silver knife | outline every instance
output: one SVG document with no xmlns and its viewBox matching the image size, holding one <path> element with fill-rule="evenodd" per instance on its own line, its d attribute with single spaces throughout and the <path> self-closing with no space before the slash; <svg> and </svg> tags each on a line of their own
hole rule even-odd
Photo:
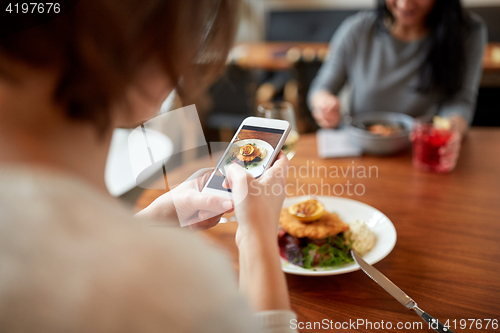
<svg viewBox="0 0 500 333">
<path fill-rule="evenodd" d="M 446 327 L 440 322 L 430 315 L 418 307 L 416 302 L 385 276 L 375 268 L 362 259 L 360 255 L 353 250 L 350 251 L 354 259 L 364 272 L 380 286 L 384 289 L 397 300 L 408 309 L 413 310 L 426 322 L 430 324 L 430 327 L 441 333 L 453 333 L 450 329 Z"/>
</svg>

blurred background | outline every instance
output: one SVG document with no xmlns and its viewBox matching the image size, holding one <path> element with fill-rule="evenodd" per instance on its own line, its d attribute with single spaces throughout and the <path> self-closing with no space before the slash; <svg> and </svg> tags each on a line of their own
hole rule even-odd
<svg viewBox="0 0 500 333">
<path fill-rule="evenodd" d="M 299 133 L 314 132 L 317 128 L 306 103 L 306 96 L 311 82 L 328 53 L 328 42 L 343 20 L 361 10 L 373 10 L 376 6 L 376 0 L 242 0 L 240 23 L 235 45 L 229 57 L 226 72 L 213 85 L 206 96 L 200 97 L 196 104 L 206 142 L 219 149 L 224 148 L 224 142 L 229 142 L 243 119 L 255 114 L 258 105 L 267 101 L 288 101 L 293 105 Z M 500 0 L 461 0 L 464 7 L 482 17 L 488 29 L 488 46 L 483 59 L 483 75 L 477 101 L 477 107 L 472 126 L 500 126 L 500 72 Z M 119 186 L 123 180 L 115 179 L 119 189 L 111 193 L 127 201 L 133 202 L 141 190 L 133 186 L 133 182 L 126 186 Z M 170 131 L 170 139 L 178 151 L 182 151 L 182 146 L 187 141 L 194 140 L 184 131 Z M 162 107 L 162 113 L 182 107 L 181 102 L 173 93 Z M 112 147 L 108 161 L 108 166 L 125 154 L 126 144 L 119 149 L 116 142 Z M 188 158 L 185 153 L 181 156 L 173 156 L 166 162 L 166 171 L 179 166 Z M 345 87 L 340 95 L 343 113 L 349 113 L 349 87 Z M 117 176 L 117 167 L 110 168 L 108 173 Z M 199 156 L 199 152 L 191 151 L 187 154 L 193 157 Z M 127 133 L 123 131 L 117 134 L 126 137 Z M 118 169 L 123 170 L 123 163 L 119 163 Z M 161 130 L 161 123 L 157 129 Z"/>
<path fill-rule="evenodd" d="M 327 44 L 343 20 L 361 10 L 373 10 L 377 4 L 375 0 L 243 0 L 240 29 L 226 74 L 211 89 L 210 94 L 214 104 L 205 111 L 209 114 L 204 125 L 210 139 L 231 137 L 232 132 L 246 115 L 252 114 L 259 103 L 271 99 L 279 100 L 284 99 L 292 103 L 296 109 L 300 133 L 314 131 L 316 127 L 305 102 L 305 95 L 313 78 L 327 54 Z M 461 0 L 464 7 L 482 17 L 488 29 L 488 42 L 492 44 L 485 56 L 496 64 L 485 64 L 473 126 L 500 126 L 500 102 L 497 97 L 500 87 L 500 74 L 497 67 L 500 62 L 500 46 L 493 43 L 500 43 L 500 0 Z M 348 87 L 342 95 L 343 112 L 348 112 L 349 108 Z"/>
</svg>

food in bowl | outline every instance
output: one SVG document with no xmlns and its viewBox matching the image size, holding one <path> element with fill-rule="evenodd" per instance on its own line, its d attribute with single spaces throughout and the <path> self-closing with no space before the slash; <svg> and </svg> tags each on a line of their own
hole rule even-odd
<svg viewBox="0 0 500 333">
<path fill-rule="evenodd" d="M 280 255 L 290 263 L 309 269 L 333 267 L 352 262 L 353 260 L 349 250 L 353 248 L 362 255 L 371 250 L 375 244 L 376 238 L 373 232 L 368 228 L 364 222 L 355 222 L 351 226 L 340 219 L 338 214 L 327 211 L 321 203 L 316 200 L 307 200 L 287 208 L 283 208 L 280 215 L 280 230 L 279 237 Z M 312 217 L 317 218 L 312 221 Z"/>
<path fill-rule="evenodd" d="M 388 137 L 394 135 L 398 135 L 403 132 L 401 126 L 396 125 L 384 124 L 373 124 L 375 125 L 370 125 L 366 127 L 367 131 L 368 131 L 373 134 L 378 135 L 385 137 Z"/>
<path fill-rule="evenodd" d="M 348 122 L 346 128 L 351 144 L 362 149 L 366 153 L 378 155 L 388 155 L 397 153 L 410 147 L 411 145 L 409 138 L 413 125 L 414 119 L 410 116 L 402 113 L 386 112 L 367 112 L 353 115 Z"/>
</svg>

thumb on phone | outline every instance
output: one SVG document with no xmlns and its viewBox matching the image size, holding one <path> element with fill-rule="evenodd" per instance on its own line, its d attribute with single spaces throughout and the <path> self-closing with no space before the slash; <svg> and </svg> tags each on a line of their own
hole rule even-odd
<svg viewBox="0 0 500 333">
<path fill-rule="evenodd" d="M 254 178 L 250 174 L 245 171 L 245 169 L 238 165 L 233 164 L 225 168 L 228 184 L 231 190 L 233 198 L 234 206 L 242 202 L 247 196 L 249 191 L 248 187 L 250 183 Z"/>
</svg>

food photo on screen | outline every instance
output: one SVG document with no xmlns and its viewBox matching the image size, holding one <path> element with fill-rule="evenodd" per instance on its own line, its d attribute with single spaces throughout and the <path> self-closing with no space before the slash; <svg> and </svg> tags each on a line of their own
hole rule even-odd
<svg viewBox="0 0 500 333">
<path fill-rule="evenodd" d="M 232 164 L 237 164 L 242 167 L 255 178 L 259 178 L 267 167 L 271 161 L 270 160 L 284 132 L 282 129 L 267 128 L 254 126 L 244 125 L 239 132 L 219 164 L 216 172 L 209 183 L 208 187 L 214 189 L 222 190 L 231 192 L 225 178 L 225 168 Z"/>
</svg>

